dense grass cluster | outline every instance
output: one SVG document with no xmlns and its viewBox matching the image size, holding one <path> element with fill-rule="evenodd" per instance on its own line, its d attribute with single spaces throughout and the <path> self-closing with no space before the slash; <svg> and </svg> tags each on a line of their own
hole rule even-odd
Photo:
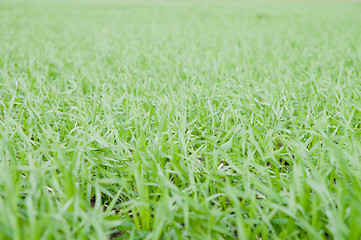
<svg viewBox="0 0 361 240">
<path fill-rule="evenodd" d="M 273 239 L 361 239 L 361 2 L 218 2 L 214 1 L 174 2 L 159 1 L 135 2 L 109 1 L 75 2 L 0 2 L 0 239 Z"/>
</svg>

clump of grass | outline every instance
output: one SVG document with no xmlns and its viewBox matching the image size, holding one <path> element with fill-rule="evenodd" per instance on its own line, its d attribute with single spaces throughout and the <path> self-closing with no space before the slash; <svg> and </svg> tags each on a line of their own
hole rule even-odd
<svg viewBox="0 0 361 240">
<path fill-rule="evenodd" d="M 360 122 L 361 118 L 361 46 L 361 4 L 356 2 L 241 2 L 74 2 L 31 3 L 20 2 L 0 3 L 0 239 L 255 239 L 359 239 L 361 216 Z"/>
</svg>

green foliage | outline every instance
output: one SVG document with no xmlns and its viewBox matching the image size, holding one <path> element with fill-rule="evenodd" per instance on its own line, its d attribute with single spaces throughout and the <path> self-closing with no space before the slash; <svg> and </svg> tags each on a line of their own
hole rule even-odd
<svg viewBox="0 0 361 240">
<path fill-rule="evenodd" d="M 302 239 L 361 239 L 361 197 L 361 4 L 356 2 L 269 2 L 195 1 L 177 2 L 155 1 L 144 2 L 100 1 L 78 2 L 42 1 L 36 2 L 0 2 L 0 239 Z"/>
</svg>

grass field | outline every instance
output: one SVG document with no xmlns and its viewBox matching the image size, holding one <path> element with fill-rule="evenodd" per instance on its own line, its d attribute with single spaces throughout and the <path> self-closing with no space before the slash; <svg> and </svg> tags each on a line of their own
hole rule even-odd
<svg viewBox="0 0 361 240">
<path fill-rule="evenodd" d="M 312 2 L 158 1 L 81 1 L 25 2 L 0 1 L 0 239 L 283 239 L 361 239 L 361 2 Z"/>
</svg>

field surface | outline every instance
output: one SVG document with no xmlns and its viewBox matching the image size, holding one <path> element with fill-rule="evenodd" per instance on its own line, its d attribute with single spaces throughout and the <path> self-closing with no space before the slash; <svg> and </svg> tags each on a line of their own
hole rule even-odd
<svg viewBox="0 0 361 240">
<path fill-rule="evenodd" d="M 361 239 L 361 2 L 309 2 L 161 1 L 36 1 L 0 1 L 0 239 L 286 239 Z"/>
</svg>

